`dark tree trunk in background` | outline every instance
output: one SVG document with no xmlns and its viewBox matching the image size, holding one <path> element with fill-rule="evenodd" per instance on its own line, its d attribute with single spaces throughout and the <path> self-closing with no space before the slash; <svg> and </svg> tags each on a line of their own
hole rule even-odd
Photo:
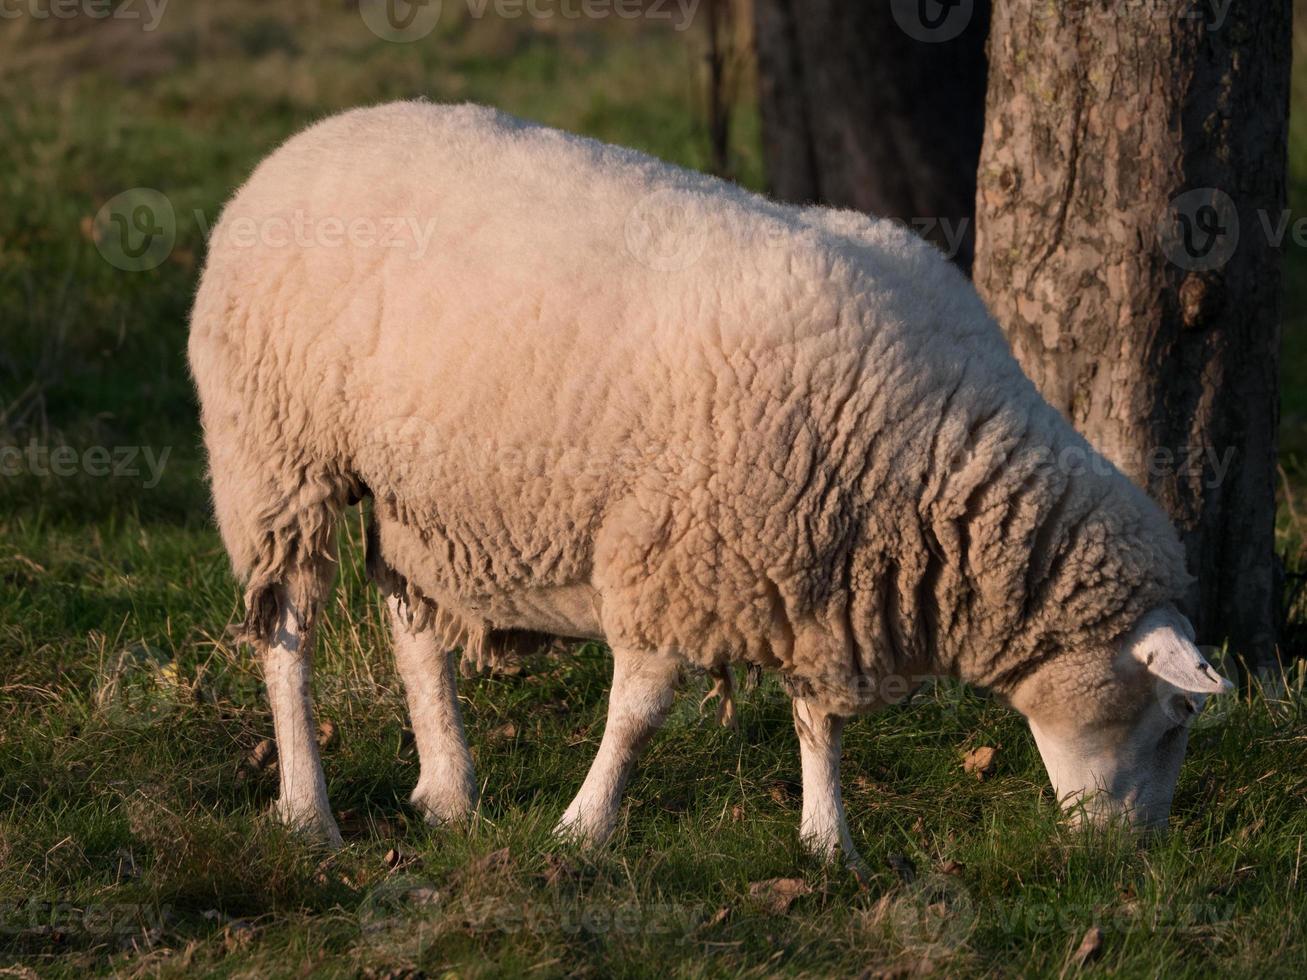
<svg viewBox="0 0 1307 980">
<path fill-rule="evenodd" d="M 735 54 L 731 41 L 734 35 L 734 13 L 732 0 L 708 0 L 706 13 L 708 42 L 706 57 L 708 70 L 708 130 L 712 161 L 712 171 L 717 177 L 732 178 L 729 146 L 732 109 L 735 94 L 728 83 L 729 64 Z"/>
<path fill-rule="evenodd" d="M 989 51 L 990 77 L 979 185 L 975 283 L 1010 338 L 1020 362 L 1046 396 L 1084 435 L 1170 511 L 1181 531 L 1198 584 L 1187 601 L 1202 641 L 1228 641 L 1251 668 L 1274 663 L 1280 590 L 1273 542 L 1281 275 L 1276 236 L 1284 216 L 1291 25 L 1290 0 L 1230 4 L 1221 17 L 1210 4 L 1038 4 L 1001 0 L 994 8 Z"/>
<path fill-rule="evenodd" d="M 754 0 L 758 77 L 764 155 L 773 195 L 794 202 L 821 202 L 912 222 L 924 235 L 952 253 L 963 268 L 969 268 L 973 249 L 975 178 L 982 137 L 986 74 L 984 48 L 989 16 L 988 0 Z"/>
</svg>

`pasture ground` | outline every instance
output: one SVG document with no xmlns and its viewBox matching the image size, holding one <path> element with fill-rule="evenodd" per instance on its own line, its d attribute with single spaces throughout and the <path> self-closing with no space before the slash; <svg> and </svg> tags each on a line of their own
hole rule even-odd
<svg viewBox="0 0 1307 980">
<path fill-rule="evenodd" d="M 741 699 L 739 731 L 722 731 L 696 707 L 706 685 L 693 679 L 632 780 L 616 840 L 594 856 L 552 842 L 549 830 L 580 783 L 601 735 L 609 664 L 597 646 L 463 683 L 464 709 L 484 791 L 481 818 L 469 829 L 427 829 L 405 803 L 418 772 L 376 598 L 362 578 L 354 523 L 316 662 L 319 717 L 335 726 L 324 760 L 348 847 L 331 855 L 289 835 L 267 819 L 277 774 L 252 758 L 272 728 L 255 663 L 222 636 L 239 600 L 209 516 L 193 401 L 183 357 L 186 319 L 208 222 L 254 163 L 295 128 L 335 108 L 403 96 L 477 100 L 702 168 L 709 163 L 703 107 L 702 35 L 661 24 L 444 18 L 428 44 L 382 43 L 349 4 L 219 2 L 166 11 L 156 31 L 122 20 L 0 21 L 0 442 L 36 447 L 23 472 L 0 482 L 0 975 L 430 976 L 939 975 L 1301 976 L 1307 968 L 1302 855 L 1307 828 L 1303 671 L 1291 670 L 1277 696 L 1229 700 L 1200 723 L 1178 788 L 1171 834 L 1151 844 L 1059 830 L 1038 754 L 1019 717 L 950 685 L 929 686 L 905 705 L 853 724 L 847 734 L 844 784 L 853 833 L 874 874 L 866 884 L 806 859 L 798 844 L 798 757 L 787 702 L 771 680 Z M 1292 569 L 1301 569 L 1307 501 L 1307 256 L 1287 246 L 1282 545 Z M 123 189 L 157 187 L 176 208 L 179 241 L 158 270 L 128 274 L 106 263 L 93 244 L 95 211 Z M 745 184 L 761 185 L 756 113 L 742 97 L 734 130 L 735 170 Z M 1292 203 L 1307 205 L 1307 126 L 1294 118 Z M 996 747 L 994 773 L 982 781 L 962 768 L 965 752 Z M 1082 965 L 1076 950 L 1095 927 L 1101 943 Z M 1298 70 L 1294 105 L 1307 105 L 1307 71 Z M 110 449 L 108 477 L 91 447 Z M 38 453 L 71 446 L 58 464 Z"/>
</svg>

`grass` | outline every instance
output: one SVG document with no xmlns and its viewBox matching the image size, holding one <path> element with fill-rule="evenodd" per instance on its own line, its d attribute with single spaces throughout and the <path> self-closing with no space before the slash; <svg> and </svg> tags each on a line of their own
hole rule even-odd
<svg viewBox="0 0 1307 980">
<path fill-rule="evenodd" d="M 698 36 L 655 24 L 443 18 L 430 44 L 386 45 L 367 32 L 350 6 L 226 1 L 168 11 L 156 32 L 114 20 L 0 23 L 0 324 L 0 428 L 16 446 L 71 447 L 70 476 L 41 475 L 41 460 L 4 479 L 0 508 L 0 968 L 8 975 L 452 975 L 1072 975 L 1085 931 L 1103 929 L 1102 949 L 1084 970 L 1130 976 L 1300 976 L 1307 965 L 1300 859 L 1307 830 L 1303 673 L 1288 676 L 1282 698 L 1228 702 L 1193 735 L 1169 836 L 1148 846 L 1110 835 L 1071 835 L 1058 827 L 1040 763 L 1020 718 L 976 696 L 942 684 L 848 730 L 844 782 L 853 833 L 874 873 L 865 885 L 805 858 L 798 844 L 798 754 L 786 700 L 771 681 L 742 699 L 739 732 L 718 730 L 695 706 L 706 685 L 694 679 L 632 780 L 617 840 L 594 856 L 551 842 L 548 831 L 580 783 L 600 736 L 609 669 L 602 649 L 529 661 L 520 673 L 468 679 L 461 691 L 484 794 L 480 821 L 468 829 L 427 829 L 405 803 L 417 771 L 375 595 L 362 582 L 354 527 L 315 665 L 319 714 L 336 726 L 324 763 L 348 847 L 332 856 L 290 836 L 266 818 L 277 776 L 250 758 L 272 729 L 256 664 L 223 637 L 240 601 L 207 511 L 193 401 L 181 351 L 206 226 L 250 166 L 293 129 L 339 107 L 406 95 L 477 99 L 697 167 L 708 166 Z M 178 213 L 177 245 L 159 269 L 129 275 L 104 262 L 93 242 L 96 209 L 126 187 L 163 190 Z M 1307 259 L 1295 248 L 1287 254 L 1284 462 L 1288 487 L 1301 486 L 1307 443 Z M 736 129 L 735 169 L 746 184 L 761 184 L 756 115 L 745 100 Z M 1295 120 L 1293 201 L 1307 203 L 1307 128 Z M 982 782 L 962 770 L 962 754 L 982 744 L 998 748 L 996 773 Z M 94 447 L 138 452 L 125 473 L 95 476 Z M 803 891 L 786 907 L 755 884 L 800 878 Z M 1300 548 L 1303 528 L 1286 506 L 1282 523 L 1285 550 Z M 169 454 L 157 485 L 141 449 Z"/>
</svg>

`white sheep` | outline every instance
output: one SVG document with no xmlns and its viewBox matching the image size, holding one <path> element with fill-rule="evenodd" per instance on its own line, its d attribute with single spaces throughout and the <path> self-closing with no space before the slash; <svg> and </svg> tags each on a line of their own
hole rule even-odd
<svg viewBox="0 0 1307 980">
<path fill-rule="evenodd" d="M 939 253 L 898 225 L 857 214 L 789 207 L 633 152 L 526 123 L 485 108 L 407 102 L 348 112 L 301 132 L 266 160 L 230 203 L 214 233 L 192 320 L 189 355 L 202 406 L 217 519 L 236 572 L 248 588 L 246 632 L 263 656 L 281 763 L 280 813 L 287 821 L 339 841 L 313 737 L 308 658 L 312 624 L 332 583 L 335 528 L 343 506 L 371 495 L 376 520 L 372 565 L 386 591 L 422 765 L 414 801 L 431 819 L 461 819 L 475 806 L 475 784 L 447 652 L 455 643 L 479 650 L 502 629 L 606 640 L 615 658 L 607 725 L 597 757 L 559 830 L 593 842 L 609 835 L 632 762 L 668 711 L 680 667 L 747 663 L 779 671 L 793 695 L 803 774 L 802 836 L 817 853 L 856 857 L 840 803 L 838 765 L 844 720 L 902 696 L 902 679 L 947 674 L 987 688 L 1028 717 L 1058 796 L 1094 814 L 1124 811 L 1143 825 L 1165 821 L 1186 741 L 1184 718 L 1226 684 L 1204 663 L 1174 606 L 1190 583 L 1176 535 L 1159 509 L 1096 453 L 1033 389 L 968 281 Z"/>
</svg>

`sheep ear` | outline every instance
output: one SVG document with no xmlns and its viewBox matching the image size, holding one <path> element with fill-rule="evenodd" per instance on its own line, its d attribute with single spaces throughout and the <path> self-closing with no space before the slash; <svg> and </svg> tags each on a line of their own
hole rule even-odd
<svg viewBox="0 0 1307 980">
<path fill-rule="evenodd" d="M 1153 675 L 1169 683 L 1181 691 L 1197 694 L 1220 694 L 1233 690 L 1233 685 L 1218 674 L 1202 655 L 1198 648 L 1182 633 L 1179 624 L 1149 615 L 1126 640 L 1127 651 Z"/>
<path fill-rule="evenodd" d="M 1174 616 L 1185 638 L 1192 643 L 1196 641 L 1196 633 L 1189 619 L 1185 616 L 1177 611 Z"/>
</svg>

